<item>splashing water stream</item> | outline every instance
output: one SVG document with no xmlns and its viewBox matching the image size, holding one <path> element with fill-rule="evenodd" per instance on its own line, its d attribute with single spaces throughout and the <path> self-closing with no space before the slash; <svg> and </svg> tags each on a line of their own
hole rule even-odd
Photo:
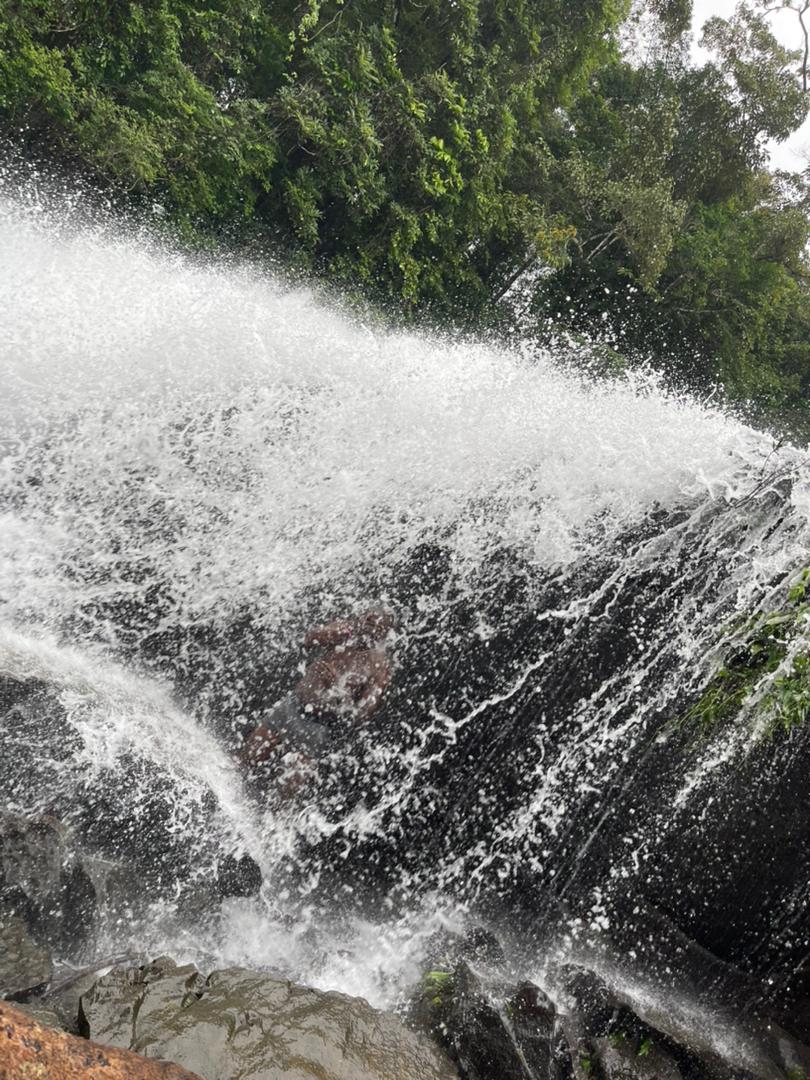
<svg viewBox="0 0 810 1080">
<path fill-rule="evenodd" d="M 163 830 L 193 847 L 186 871 L 202 889 L 224 851 L 248 851 L 264 871 L 261 897 L 212 902 L 208 921 L 187 917 L 175 896 L 159 891 L 142 922 L 110 921 L 105 944 L 280 967 L 311 982 L 387 1001 L 413 976 L 430 935 L 477 906 L 539 911 L 586 896 L 576 917 L 592 930 L 611 923 L 605 892 L 649 874 L 647 836 L 678 829 L 678 815 L 752 744 L 748 731 L 720 732 L 642 821 L 616 820 L 614 808 L 689 697 L 705 685 L 720 627 L 736 614 L 776 604 L 810 549 L 810 489 L 807 455 L 700 403 L 666 394 L 650 375 L 592 383 L 544 352 L 372 329 L 311 294 L 251 267 L 184 256 L 76 201 L 0 188 L 0 432 L 0 675 L 47 684 L 61 703 L 57 740 L 70 734 L 75 751 L 23 781 L 6 755 L 7 807 L 30 813 L 60 805 L 68 821 L 105 786 L 135 811 L 146 787 L 164 792 Z M 307 625 L 382 600 L 397 613 L 397 677 L 383 719 L 335 751 L 331 776 L 292 808 L 255 798 L 232 761 L 234 742 L 295 679 L 298 642 Z M 312 931 L 329 924 L 328 948 Z"/>
</svg>

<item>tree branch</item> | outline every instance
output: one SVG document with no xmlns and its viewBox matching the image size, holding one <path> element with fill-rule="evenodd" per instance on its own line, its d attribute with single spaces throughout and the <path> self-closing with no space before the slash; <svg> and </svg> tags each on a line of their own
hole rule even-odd
<svg viewBox="0 0 810 1080">
<path fill-rule="evenodd" d="M 797 12 L 804 37 L 804 54 L 801 72 L 803 89 L 806 93 L 808 89 L 808 62 L 810 58 L 810 31 L 805 21 L 805 16 L 810 6 L 810 0 L 806 0 L 803 7 Z"/>
</svg>

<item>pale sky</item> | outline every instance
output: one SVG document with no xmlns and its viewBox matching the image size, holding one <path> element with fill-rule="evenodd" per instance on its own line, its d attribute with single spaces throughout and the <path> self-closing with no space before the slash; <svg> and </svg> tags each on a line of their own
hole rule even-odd
<svg viewBox="0 0 810 1080">
<path fill-rule="evenodd" d="M 807 167 L 810 160 L 810 119 L 793 136 L 788 142 L 781 144 L 772 144 L 770 148 L 771 162 L 774 167 L 799 171 Z M 713 16 L 730 17 L 736 6 L 736 0 L 694 0 L 693 30 L 695 43 L 692 52 L 697 61 L 706 57 L 697 43 L 701 35 L 701 27 L 706 20 Z M 799 48 L 800 40 L 796 16 L 789 12 L 779 12 L 771 15 L 769 20 L 775 36 L 784 44 L 790 47 Z"/>
</svg>

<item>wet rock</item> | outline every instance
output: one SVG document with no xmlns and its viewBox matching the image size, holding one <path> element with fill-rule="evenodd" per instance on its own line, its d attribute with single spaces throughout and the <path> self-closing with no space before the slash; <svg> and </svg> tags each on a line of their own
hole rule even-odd
<svg viewBox="0 0 810 1080">
<path fill-rule="evenodd" d="M 137 955 L 128 954 L 98 959 L 95 963 L 81 968 L 73 968 L 66 965 L 56 967 L 50 985 L 37 1004 L 58 1016 L 58 1025 L 73 1034 L 81 1034 L 79 1023 L 79 1010 L 82 996 L 90 991 L 102 975 L 117 964 L 128 964 L 137 963 L 140 959 Z"/>
<path fill-rule="evenodd" d="M 0 822 L 0 907 L 13 908 L 66 955 L 79 958 L 102 920 L 131 918 L 159 898 L 168 898 L 193 921 L 219 905 L 216 870 L 226 838 L 216 795 L 203 783 L 180 783 L 173 767 L 152 759 L 148 747 L 131 746 L 90 764 L 95 730 L 107 730 L 106 700 L 33 680 L 16 680 L 0 675 L 0 787 L 9 805 L 24 808 L 24 816 L 2 815 Z M 255 869 L 242 859 L 225 884 L 243 896 L 255 891 Z"/>
<path fill-rule="evenodd" d="M 685 985 L 674 988 L 657 984 L 636 984 L 572 962 L 557 970 L 550 991 L 554 1002 L 530 982 L 511 988 L 499 983 L 493 967 L 474 970 L 463 962 L 450 971 L 428 971 L 414 997 L 409 1014 L 410 1021 L 436 1038 L 456 1064 L 462 1080 L 564 1080 L 683 1080 L 777 1080 L 810 1075 L 810 1051 L 772 1020 L 745 1014 L 743 997 L 733 1011 L 726 1004 L 706 1001 Z"/>
<path fill-rule="evenodd" d="M 611 1037 L 600 1038 L 593 1041 L 594 1056 L 604 1080 L 681 1080 L 681 1073 L 672 1057 L 663 1050 L 652 1037 L 635 1038 L 617 1034 Z"/>
<path fill-rule="evenodd" d="M 138 1043 L 154 1038 L 167 1038 L 167 1031 L 161 1029 L 166 1020 L 199 997 L 205 987 L 205 980 L 194 965 L 177 966 L 170 958 L 159 958 L 147 966 L 114 968 L 110 973 L 97 979 L 89 990 L 81 996 L 79 1007 L 79 1028 L 81 1034 L 109 1045 L 138 1049 Z"/>
<path fill-rule="evenodd" d="M 553 1006 L 538 987 L 527 983 L 504 994 L 501 987 L 485 987 L 469 965 L 462 961 L 452 972 L 432 971 L 425 976 L 411 1009 L 411 1020 L 416 1026 L 429 1031 L 444 1047 L 457 1066 L 462 1080 L 539 1080 L 550 1075 L 561 1050 Z"/>
<path fill-rule="evenodd" d="M 730 1003 L 735 974 L 730 970 L 723 971 L 723 982 L 715 971 L 716 999 L 698 991 L 683 974 L 675 986 L 657 978 L 654 971 L 635 978 L 620 977 L 614 982 L 584 967 L 569 964 L 561 971 L 558 991 L 567 1011 L 562 1021 L 571 1047 L 577 1046 L 576 1057 L 590 1057 L 594 1045 L 619 1047 L 622 1037 L 630 1044 L 645 1048 L 645 1057 L 654 1047 L 678 1053 L 679 1066 L 686 1062 L 685 1075 L 719 1078 L 747 1077 L 759 1080 L 784 1080 L 784 1076 L 810 1075 L 810 1050 L 772 1021 L 747 1014 L 743 1006 L 748 998 L 740 992 L 733 1007 Z M 740 989 L 750 989 L 746 978 L 741 976 Z M 703 962 L 709 966 L 712 959 L 707 953 Z"/>
<path fill-rule="evenodd" d="M 525 983 L 519 986 L 507 1004 L 506 1012 L 516 1044 L 531 1075 L 543 1078 L 555 1076 L 563 1068 L 567 1055 L 567 1048 L 561 1027 L 557 1021 L 552 1004 L 543 992 L 534 984 Z"/>
<path fill-rule="evenodd" d="M 227 969 L 204 977 L 192 966 L 179 967 L 164 958 L 145 968 L 113 970 L 81 999 L 81 1020 L 85 1034 L 106 1044 L 172 1060 L 198 1073 L 205 1080 L 307 1080 L 452 1080 L 455 1074 L 447 1059 L 426 1038 L 408 1030 L 397 1017 L 373 1009 L 364 1001 L 337 993 L 316 991 L 243 969 Z"/>
<path fill-rule="evenodd" d="M 100 877 L 95 882 L 73 847 L 69 830 L 51 815 L 30 818 L 3 812 L 0 816 L 0 910 L 11 911 L 22 917 L 38 936 L 58 946 L 75 946 L 89 939 L 94 927 L 98 905 L 97 889 Z"/>
<path fill-rule="evenodd" d="M 474 925 L 469 927 L 461 934 L 445 928 L 432 934 L 425 946 L 425 966 L 432 970 L 452 971 L 458 964 L 464 962 L 474 965 L 500 964 L 504 959 L 504 948 L 494 933 L 483 927 Z"/>
<path fill-rule="evenodd" d="M 185 1069 L 164 1061 L 148 1060 L 128 1051 L 103 1047 L 41 1024 L 21 1010 L 0 1001 L 0 1035 L 3 1049 L 0 1058 L 0 1080 L 126 1080 L 201 1080 Z"/>
<path fill-rule="evenodd" d="M 556 977 L 563 996 L 570 1001 L 572 1007 L 569 1016 L 575 1016 L 577 1027 L 583 1037 L 602 1036 L 618 1030 L 619 1017 L 622 1007 L 606 984 L 596 973 L 581 967 L 569 965 L 557 972 Z"/>
<path fill-rule="evenodd" d="M 59 822 L 51 816 L 44 815 L 36 820 L 9 813 L 3 813 L 0 817 L 0 866 L 2 889 L 7 894 L 18 892 L 33 898 L 50 896 L 56 893 L 60 887 L 65 859 L 65 834 Z"/>
<path fill-rule="evenodd" d="M 54 1011 L 44 1007 L 38 1003 L 15 1003 L 16 1009 L 43 1026 L 55 1028 L 61 1030 L 65 1029 L 61 1017 Z"/>
<path fill-rule="evenodd" d="M 228 854 L 220 862 L 217 869 L 217 880 L 219 893 L 223 897 L 252 897 L 258 894 L 262 884 L 262 873 L 257 863 L 247 853 L 240 856 Z"/>
<path fill-rule="evenodd" d="M 724 1073 L 730 1068 L 735 1076 L 745 1075 L 762 1080 L 781 1080 L 788 1074 L 795 1076 L 810 1075 L 810 1051 L 791 1036 L 772 1023 L 741 1015 L 739 1011 L 700 1003 L 697 999 L 649 998 L 633 995 L 624 998 L 624 1002 L 651 1032 L 665 1036 L 670 1044 L 683 1049 L 689 1057 L 707 1069 Z"/>
<path fill-rule="evenodd" d="M 52 962 L 49 950 L 35 942 L 30 935 L 24 922 L 16 916 L 0 916 L 0 998 L 23 999 L 44 989 L 50 981 L 52 973 Z"/>
<path fill-rule="evenodd" d="M 460 958 L 471 964 L 496 964 L 502 962 L 505 956 L 503 946 L 499 940 L 492 932 L 481 926 L 470 926 L 459 941 L 458 949 Z"/>
</svg>

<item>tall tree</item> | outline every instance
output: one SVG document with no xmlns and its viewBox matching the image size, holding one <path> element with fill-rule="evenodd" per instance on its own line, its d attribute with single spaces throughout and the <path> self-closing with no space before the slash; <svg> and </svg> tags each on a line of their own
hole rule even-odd
<svg viewBox="0 0 810 1080">
<path fill-rule="evenodd" d="M 695 69 L 679 53 L 664 51 L 640 66 L 624 59 L 596 72 L 550 141 L 556 160 L 545 204 L 556 206 L 575 229 L 565 266 L 537 278 L 529 305 L 536 335 L 557 335 L 561 326 L 592 341 L 606 343 L 626 358 L 645 360 L 667 371 L 676 383 L 707 388 L 722 384 L 731 398 L 756 401 L 760 409 L 773 412 L 810 389 L 810 284 L 806 252 L 809 236 L 805 186 L 798 177 L 773 178 L 767 170 L 767 141 L 787 137 L 807 116 L 808 100 L 796 75 L 796 55 L 777 43 L 762 13 L 741 5 L 731 20 L 709 20 L 703 42 L 715 52 L 711 61 Z"/>
</svg>

